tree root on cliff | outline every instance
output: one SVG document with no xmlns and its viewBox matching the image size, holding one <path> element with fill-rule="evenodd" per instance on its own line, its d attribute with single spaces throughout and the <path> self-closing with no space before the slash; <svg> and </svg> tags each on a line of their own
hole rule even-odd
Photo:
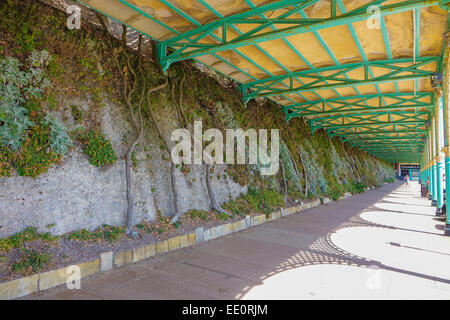
<svg viewBox="0 0 450 320">
<path fill-rule="evenodd" d="M 288 192 L 286 178 L 284 168 L 283 162 L 280 159 L 280 165 L 283 178 L 284 190 L 284 203 L 286 206 L 288 196 Z"/>
<path fill-rule="evenodd" d="M 211 185 L 211 171 L 212 165 L 206 165 L 206 184 L 211 204 L 212 209 L 220 213 L 224 214 L 228 216 L 232 216 L 228 212 L 221 208 L 216 199 L 214 191 Z"/>
<path fill-rule="evenodd" d="M 177 112 L 177 116 L 180 126 L 185 129 L 188 129 L 187 118 L 184 112 L 182 107 L 183 95 L 183 85 L 186 79 L 186 73 L 184 73 L 180 82 L 179 92 L 178 103 L 175 97 L 175 83 L 172 84 L 172 99 L 174 103 Z M 221 208 L 216 199 L 215 194 L 213 188 L 211 184 L 211 179 L 210 172 L 213 165 L 206 165 L 206 183 L 208 194 L 211 204 L 212 209 L 218 212 L 226 215 L 231 216 L 228 212 Z M 171 219 L 171 223 L 175 223 L 180 219 L 184 212 L 180 211 Z M 194 136 L 191 131 L 191 138 L 194 139 Z"/>
<path fill-rule="evenodd" d="M 122 92 L 124 102 L 128 109 L 130 114 L 131 121 L 136 132 L 136 137 L 128 148 L 125 156 L 126 174 L 126 188 L 127 208 L 126 233 L 135 237 L 137 233 L 134 229 L 136 223 L 135 218 L 136 212 L 134 204 L 134 198 L 132 184 L 132 176 L 131 172 L 132 162 L 132 157 L 137 145 L 143 140 L 143 125 L 142 108 L 145 97 L 147 96 L 147 103 L 149 103 L 148 96 L 153 92 L 164 88 L 168 83 L 152 88 L 147 89 L 147 79 L 142 68 L 142 59 L 141 52 L 138 52 L 139 57 L 138 64 L 138 75 L 130 62 L 130 56 L 127 52 L 124 46 L 123 51 L 124 61 L 122 65 L 119 61 L 119 54 L 121 50 L 115 50 L 113 56 L 115 60 L 118 71 L 123 74 L 123 85 Z M 140 83 L 141 88 L 137 105 L 136 109 L 133 102 L 133 95 L 138 89 Z M 126 39 L 126 28 L 124 25 L 123 39 Z M 139 38 L 139 48 L 141 48 L 142 35 Z M 126 47 L 126 41 L 121 44 Z M 131 80 L 129 76 L 129 72 L 132 76 Z"/>
</svg>

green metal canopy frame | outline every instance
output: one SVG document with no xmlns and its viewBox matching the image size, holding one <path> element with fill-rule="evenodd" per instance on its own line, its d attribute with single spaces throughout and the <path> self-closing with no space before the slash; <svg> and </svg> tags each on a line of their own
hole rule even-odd
<svg viewBox="0 0 450 320">
<path fill-rule="evenodd" d="M 333 137 L 338 137 L 378 157 L 391 162 L 419 162 L 419 154 L 424 146 L 424 139 L 436 104 L 434 91 L 418 91 L 419 81 L 434 81 L 442 71 L 444 49 L 440 56 L 420 56 L 421 9 L 435 6 L 448 12 L 450 0 L 411 0 L 394 3 L 384 0 L 367 1 L 347 11 L 345 0 L 329 0 L 329 17 L 311 18 L 306 12 L 322 0 L 286 0 L 276 1 L 257 6 L 250 0 L 244 0 L 246 7 L 234 14 L 225 15 L 216 7 L 206 0 L 195 0 L 215 18 L 204 24 L 181 8 L 180 1 L 158 0 L 160 4 L 191 25 L 188 31 L 181 31 L 167 19 L 158 18 L 141 5 L 146 1 L 128 0 L 111 0 L 108 4 L 119 3 L 123 11 L 130 9 L 136 14 L 125 21 L 114 11 L 106 12 L 105 0 L 84 0 L 85 4 L 157 40 L 157 56 L 164 72 L 174 63 L 191 58 L 203 62 L 202 57 L 213 57 L 216 62 L 205 65 L 219 72 L 215 67 L 218 62 L 234 70 L 225 75 L 232 77 L 238 73 L 250 80 L 241 81 L 240 89 L 245 103 L 254 98 L 267 97 L 282 105 L 282 110 L 287 122 L 296 117 L 304 117 L 308 119 L 312 131 L 323 128 Z M 414 18 L 414 45 L 412 57 L 393 58 L 385 16 L 411 11 Z M 380 60 L 369 59 L 355 29 L 355 23 L 372 18 L 372 7 L 377 5 L 382 36 L 388 59 Z M 341 63 L 327 44 L 320 32 L 342 26 L 347 26 L 362 61 Z M 311 33 L 335 64 L 316 67 L 291 43 L 291 36 Z M 280 40 L 298 57 L 298 61 L 308 67 L 294 71 L 284 65 L 274 52 L 263 46 L 264 42 Z M 264 72 L 265 76 L 259 78 L 224 56 L 226 52 L 232 53 Z M 162 27 L 167 31 L 163 39 L 153 36 L 151 32 L 144 32 L 140 24 L 132 24 L 141 18 Z M 250 46 L 257 47 L 259 54 L 283 71 L 274 74 L 255 57 L 247 55 L 242 49 Z M 364 94 L 357 89 L 366 86 L 375 86 L 377 93 Z M 401 90 L 401 82 L 414 82 L 414 90 Z M 352 88 L 356 94 L 344 95 L 339 92 L 344 88 Z M 387 92 L 384 86 L 393 84 L 395 92 Z M 325 97 L 322 92 L 332 92 L 336 97 Z"/>
</svg>

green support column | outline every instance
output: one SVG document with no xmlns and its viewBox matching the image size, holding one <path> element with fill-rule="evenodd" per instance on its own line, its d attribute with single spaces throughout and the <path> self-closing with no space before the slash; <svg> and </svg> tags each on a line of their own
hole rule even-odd
<svg viewBox="0 0 450 320">
<path fill-rule="evenodd" d="M 450 196 L 449 198 L 448 193 L 450 189 L 450 154 L 448 146 L 444 149 L 446 150 L 445 165 L 446 185 L 446 209 L 449 208 Z M 450 214 L 449 216 L 447 209 L 446 212 L 446 220 L 445 235 L 450 236 Z"/>
<path fill-rule="evenodd" d="M 429 142 L 429 169 L 430 189 L 430 200 L 433 200 L 434 194 L 434 176 L 433 171 L 434 173 L 433 166 L 433 152 L 432 133 L 431 126 L 430 126 L 428 138 Z"/>
<path fill-rule="evenodd" d="M 429 143 L 430 145 L 429 137 L 428 135 L 427 140 L 427 160 L 426 164 L 427 168 L 426 173 L 428 182 L 429 196 L 429 200 L 431 200 L 432 192 L 432 180 L 431 169 L 432 165 L 430 157 L 430 148 Z"/>
<path fill-rule="evenodd" d="M 432 160 L 432 177 L 433 183 L 432 206 L 436 206 L 437 204 L 437 172 L 436 145 L 436 133 L 435 120 L 435 116 L 434 114 L 431 123 L 431 137 L 430 137 L 432 148 L 431 156 Z"/>
<path fill-rule="evenodd" d="M 427 174 L 426 172 L 428 182 L 429 196 L 429 200 L 431 200 L 432 194 L 432 180 L 431 169 L 432 165 L 431 161 L 430 144 L 430 135 L 428 131 L 427 138 L 427 164 L 426 162 L 427 168 Z"/>
<path fill-rule="evenodd" d="M 445 51 L 443 62 L 446 65 L 444 66 L 445 72 L 445 76 L 443 88 L 443 96 L 444 118 L 444 140 L 445 146 L 444 150 L 445 156 L 445 173 L 446 177 L 445 181 L 446 195 L 446 224 L 444 233 L 446 236 L 450 236 L 450 214 L 448 214 L 448 210 L 450 207 L 450 148 L 450 95 L 449 78 L 450 68 L 449 49 L 447 39 L 446 41 L 447 45 Z"/>
<path fill-rule="evenodd" d="M 436 170 L 436 205 L 437 209 L 435 214 L 441 216 L 441 208 L 443 204 L 443 180 L 442 182 L 443 165 L 441 155 L 441 125 L 440 127 L 441 121 L 441 115 L 442 109 L 441 111 L 442 102 L 440 90 L 436 96 L 435 119 L 434 117 L 435 123 L 434 128 L 435 148 Z"/>
</svg>

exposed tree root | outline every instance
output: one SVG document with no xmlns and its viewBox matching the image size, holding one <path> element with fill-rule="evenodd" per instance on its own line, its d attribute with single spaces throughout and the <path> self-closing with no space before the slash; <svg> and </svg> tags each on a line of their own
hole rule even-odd
<svg viewBox="0 0 450 320">
<path fill-rule="evenodd" d="M 165 87 L 168 83 L 147 90 L 147 78 L 142 68 L 142 59 L 141 52 L 138 52 L 139 57 L 138 66 L 138 75 L 130 62 L 130 55 L 127 54 L 126 44 L 126 28 L 124 25 L 123 30 L 123 41 L 122 45 L 126 47 L 122 49 L 124 53 L 125 62 L 121 65 L 119 61 L 119 51 L 115 51 L 114 57 L 118 71 L 123 74 L 123 90 L 122 90 L 124 102 L 128 108 L 133 126 L 137 134 L 136 137 L 128 148 L 125 156 L 126 174 L 126 187 L 127 209 L 126 234 L 133 235 L 137 234 L 134 228 L 136 223 L 135 218 L 136 212 L 134 204 L 134 198 L 132 186 L 132 177 L 131 173 L 132 161 L 132 157 L 137 145 L 142 142 L 144 125 L 143 127 L 142 107 L 146 95 L 149 109 L 150 109 L 148 96 L 153 92 L 161 89 Z M 138 88 L 140 82 L 141 88 L 136 111 L 133 102 L 133 95 Z M 141 48 L 142 36 L 139 36 L 139 48 Z M 132 80 L 129 76 L 129 72 L 132 76 Z"/>
<path fill-rule="evenodd" d="M 301 152 L 298 152 L 300 160 L 302 164 L 304 174 L 305 182 L 305 191 L 304 196 L 307 197 L 307 194 L 309 189 L 308 176 L 306 168 L 302 157 Z"/>
<path fill-rule="evenodd" d="M 210 200 L 212 209 L 213 209 L 218 212 L 224 214 L 228 216 L 232 216 L 228 212 L 221 208 L 216 199 L 214 191 L 211 185 L 211 171 L 212 165 L 207 165 L 206 168 L 206 182 L 208 193 Z"/>
<path fill-rule="evenodd" d="M 297 175 L 297 177 L 301 177 L 300 176 L 296 162 L 291 153 L 289 151 L 289 155 L 292 162 L 294 166 L 294 169 Z M 300 194 L 304 194 L 303 193 L 302 187 L 299 181 L 299 190 Z"/>
<path fill-rule="evenodd" d="M 305 187 L 304 196 L 307 197 L 308 187 L 309 189 L 307 174 L 306 168 L 303 162 L 303 160 L 301 154 L 298 149 L 299 148 L 296 148 L 296 152 L 299 157 L 300 161 L 302 165 L 305 181 Z M 294 165 L 294 168 L 296 172 L 298 177 L 300 177 L 299 171 L 295 160 L 292 155 L 291 153 L 290 155 L 291 159 Z M 296 141 L 290 127 L 288 125 L 288 130 L 292 141 Z M 303 190 L 301 184 L 300 185 L 300 193 L 303 194 Z"/>
<path fill-rule="evenodd" d="M 142 138 L 142 118 L 140 114 L 145 87 L 143 88 L 140 99 L 139 98 L 138 114 L 136 115 L 131 101 L 133 93 L 135 92 L 137 85 L 137 77 L 129 62 L 130 58 L 126 54 L 126 63 L 127 67 L 121 68 L 117 54 L 115 57 L 116 65 L 119 71 L 123 73 L 123 95 L 124 101 L 129 111 L 133 126 L 137 132 L 137 136 L 127 150 L 125 158 L 126 172 L 126 194 L 128 206 L 127 207 L 127 211 L 126 230 L 127 234 L 132 234 L 134 222 L 135 213 L 134 200 L 131 179 L 132 154 L 136 146 Z M 128 81 L 128 70 L 132 73 L 135 81 Z"/>
<path fill-rule="evenodd" d="M 286 178 L 284 168 L 284 166 L 281 160 L 280 161 L 280 165 L 283 178 L 284 188 L 284 201 L 285 205 L 287 203 L 288 193 Z"/>
<path fill-rule="evenodd" d="M 176 112 L 178 121 L 180 126 L 183 128 L 187 129 L 187 120 L 185 115 L 182 109 L 183 89 L 183 85 L 186 79 L 186 74 L 183 74 L 182 78 L 180 82 L 178 104 L 175 95 L 175 81 L 172 81 L 172 91 L 171 89 L 173 103 L 175 104 Z"/>
<path fill-rule="evenodd" d="M 187 119 L 185 115 L 182 107 L 183 97 L 183 85 L 186 79 L 186 74 L 184 73 L 180 82 L 179 92 L 178 103 L 175 97 L 175 82 L 173 82 L 172 87 L 172 99 L 175 105 L 177 116 L 179 123 L 182 128 L 188 129 Z M 214 191 L 211 184 L 211 179 L 210 172 L 213 165 L 206 165 L 206 183 L 208 194 L 211 204 L 211 208 L 216 211 L 227 215 L 232 216 L 227 212 L 221 208 L 216 199 Z M 180 219 L 184 212 L 177 210 L 177 214 L 172 218 L 171 222 L 176 223 Z M 194 139 L 193 133 L 191 134 L 192 139 Z M 173 176 L 172 179 L 173 182 Z"/>
<path fill-rule="evenodd" d="M 176 181 L 176 175 L 175 177 L 176 170 L 169 147 L 169 145 L 166 140 L 159 126 L 155 115 L 153 110 L 150 105 L 150 90 L 147 96 L 148 105 L 148 109 L 151 119 L 161 141 L 163 142 L 165 149 L 168 153 L 171 165 L 171 186 L 173 197 L 174 212 L 173 215 L 174 218 L 180 216 L 180 212 L 178 204 L 178 191 Z M 168 79 L 167 77 L 165 83 L 157 88 L 161 89 L 167 87 L 168 83 Z M 177 221 L 173 221 L 173 218 L 171 223 L 175 223 Z"/>
</svg>

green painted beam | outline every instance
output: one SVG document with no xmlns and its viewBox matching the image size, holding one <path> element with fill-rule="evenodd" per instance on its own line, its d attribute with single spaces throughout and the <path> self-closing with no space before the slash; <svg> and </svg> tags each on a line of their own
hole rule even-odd
<svg viewBox="0 0 450 320">
<path fill-rule="evenodd" d="M 420 125 L 425 126 L 427 122 L 428 121 L 425 120 L 421 121 L 413 121 L 393 122 L 384 122 L 380 121 L 368 123 L 352 124 L 345 124 L 341 125 L 337 124 L 329 125 L 315 128 L 317 129 L 321 128 L 322 129 L 344 128 L 354 128 L 366 126 L 373 126 L 386 125 L 388 126 L 396 124 L 397 125 Z"/>
<path fill-rule="evenodd" d="M 424 137 L 411 136 L 409 137 L 380 137 L 360 138 L 353 139 L 351 138 L 345 138 L 345 142 L 353 143 L 366 142 L 377 142 L 390 141 L 394 142 L 395 141 L 405 140 L 406 141 L 415 140 L 420 141 L 424 141 Z"/>
<path fill-rule="evenodd" d="M 410 148 L 419 149 L 423 147 L 423 143 L 421 142 L 412 142 L 408 143 L 404 143 L 402 144 L 398 143 L 388 144 L 390 143 L 370 144 L 351 144 L 352 146 L 356 146 L 363 149 L 373 149 L 377 150 L 388 149 L 394 149 L 398 150 L 399 149 Z"/>
<path fill-rule="evenodd" d="M 341 128 L 354 127 L 360 126 L 365 127 L 370 126 L 374 124 L 384 125 L 385 127 L 391 125 L 408 124 L 412 124 L 412 122 L 426 122 L 430 118 L 428 113 L 397 113 L 391 112 L 389 114 L 394 115 L 398 118 L 395 120 L 380 120 L 379 117 L 384 116 L 384 113 L 378 114 L 369 114 L 349 116 L 344 115 L 342 116 L 331 116 L 324 118 L 309 119 L 308 121 L 313 132 L 318 128 L 330 128 L 328 126 Z M 423 118 L 425 115 L 426 119 Z"/>
<path fill-rule="evenodd" d="M 380 130 L 376 130 L 360 132 L 353 132 L 335 131 L 330 133 L 331 138 L 332 137 L 344 137 L 359 136 L 376 135 L 380 135 L 387 136 L 393 134 L 409 134 L 413 135 L 420 134 L 426 134 L 426 130 L 414 129 L 410 129 L 412 130 L 400 130 L 396 131 L 386 130 L 387 131 Z"/>
<path fill-rule="evenodd" d="M 267 4 L 267 5 L 252 9 L 240 14 L 234 15 L 221 19 L 212 22 L 162 42 L 158 46 L 158 53 L 159 59 L 165 71 L 172 62 L 190 59 L 204 55 L 211 54 L 240 47 L 258 44 L 258 43 L 310 32 L 366 20 L 370 18 L 372 13 L 367 10 L 371 5 L 379 5 L 385 1 L 375 0 L 360 6 L 360 7 L 339 16 L 333 16 L 330 12 L 330 17 L 322 19 L 301 19 L 293 22 L 294 26 L 288 24 L 285 28 L 280 28 L 273 30 L 268 28 L 276 22 L 274 22 L 264 19 L 259 23 L 254 21 L 255 27 L 251 30 L 236 38 L 230 39 L 226 33 L 220 32 L 222 38 L 220 42 L 206 43 L 200 43 L 200 41 L 217 30 L 226 31 L 228 25 L 233 25 L 237 22 L 242 23 L 244 20 L 232 20 L 242 18 L 245 20 L 275 9 L 286 8 L 288 12 L 280 18 L 285 20 L 299 11 L 317 2 L 317 0 L 297 2 L 296 7 L 292 8 L 287 8 L 289 4 L 281 2 Z M 379 6 L 381 16 L 384 16 L 407 11 L 432 6 L 439 6 L 443 5 L 448 1 L 440 0 L 411 0 L 383 6 Z M 170 47 L 179 48 L 173 53 L 168 55 L 167 50 Z M 255 18 L 254 20 L 263 19 L 261 18 Z"/>
<path fill-rule="evenodd" d="M 373 108 L 344 109 L 331 110 L 314 112 L 307 112 L 295 111 L 286 115 L 286 117 L 290 119 L 296 117 L 305 117 L 325 115 L 347 115 L 369 113 L 373 112 L 376 113 L 383 113 L 385 114 L 390 111 L 411 110 L 417 110 L 425 108 L 430 110 L 430 113 L 433 105 L 428 103 L 418 103 L 420 104 L 404 106 L 400 105 L 396 105 L 387 107 Z"/>
<path fill-rule="evenodd" d="M 405 141 L 407 140 L 401 141 L 388 140 L 382 141 L 358 141 L 360 142 L 352 141 L 345 141 L 354 144 L 370 146 L 383 146 L 390 145 L 394 146 L 411 145 L 423 145 L 424 141 L 421 139 L 412 139 L 412 140 Z"/>
<path fill-rule="evenodd" d="M 423 148 L 423 146 L 415 144 L 407 145 L 409 144 L 402 146 L 393 146 L 385 145 L 375 146 L 377 145 L 371 146 L 360 146 L 360 148 L 367 150 L 411 150 L 419 150 Z"/>
<path fill-rule="evenodd" d="M 325 114 L 329 115 L 338 114 L 350 114 L 356 111 L 383 111 L 398 110 L 419 109 L 423 108 L 430 109 L 434 108 L 434 93 L 430 92 L 418 92 L 416 96 L 412 93 L 388 93 L 354 96 L 318 100 L 283 106 L 282 110 L 288 120 L 294 117 L 306 117 L 314 115 L 320 115 Z M 394 101 L 388 104 L 385 101 L 387 98 Z M 423 102 L 422 99 L 429 99 L 430 102 Z"/>
<path fill-rule="evenodd" d="M 418 57 L 415 62 L 410 58 L 395 59 L 389 60 L 361 62 L 345 64 L 313 69 L 309 69 L 291 73 L 249 82 L 241 85 L 241 91 L 245 102 L 257 97 L 270 97 L 293 93 L 300 93 L 342 88 L 350 86 L 373 85 L 391 82 L 426 79 L 430 79 L 434 71 L 424 70 L 420 68 L 436 63 L 440 57 Z M 388 72 L 380 76 L 374 77 L 370 77 L 368 70 L 375 68 L 382 69 Z M 348 74 L 354 71 L 361 71 L 365 77 L 352 77 Z M 307 78 L 312 81 L 308 83 L 297 83 L 296 78 L 304 79 Z M 399 64 L 410 64 L 407 66 L 399 66 Z"/>
<path fill-rule="evenodd" d="M 342 115 L 325 115 L 314 117 L 308 118 L 315 123 L 324 124 L 331 123 L 331 121 L 340 120 L 348 120 L 353 121 L 356 123 L 362 123 L 365 121 L 378 120 L 378 118 L 387 114 L 394 116 L 398 116 L 402 119 L 394 120 L 392 122 L 408 120 L 416 120 L 421 121 L 423 116 L 427 116 L 431 113 L 429 111 L 423 112 L 424 111 L 419 112 L 395 111 L 391 111 L 387 112 L 382 110 L 380 111 L 363 112 L 355 111 L 354 113 L 350 113 Z"/>
</svg>

